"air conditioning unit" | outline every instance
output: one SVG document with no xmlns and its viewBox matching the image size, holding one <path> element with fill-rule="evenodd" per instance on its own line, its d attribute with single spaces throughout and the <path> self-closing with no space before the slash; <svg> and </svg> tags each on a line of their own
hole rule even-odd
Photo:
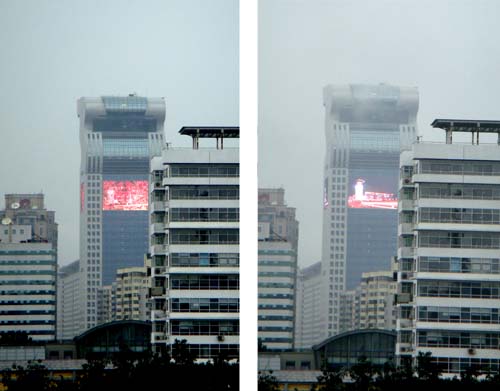
<svg viewBox="0 0 500 391">
<path fill-rule="evenodd" d="M 224 335 L 218 335 L 217 338 L 218 341 L 221 342 L 225 340 Z"/>
<path fill-rule="evenodd" d="M 411 183 L 411 180 L 409 178 L 405 178 L 404 181 L 405 184 L 407 184 Z"/>
<path fill-rule="evenodd" d="M 470 348 L 469 347 L 468 352 L 470 355 L 474 355 L 476 354 L 476 350 L 474 348 Z"/>
</svg>

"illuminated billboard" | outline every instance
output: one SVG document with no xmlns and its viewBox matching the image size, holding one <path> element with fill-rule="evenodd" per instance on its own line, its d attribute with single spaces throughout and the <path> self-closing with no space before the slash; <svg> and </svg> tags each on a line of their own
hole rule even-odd
<svg viewBox="0 0 500 391">
<path fill-rule="evenodd" d="M 144 180 L 121 181 L 105 180 L 103 182 L 103 210 L 148 210 L 148 181 Z"/>
<path fill-rule="evenodd" d="M 378 174 L 379 175 L 374 175 L 368 171 L 366 176 L 351 177 L 349 192 L 347 203 L 349 208 L 364 208 L 387 209 L 397 209 L 398 203 L 397 195 L 391 191 L 395 191 L 394 186 L 387 180 L 387 176 Z"/>
</svg>

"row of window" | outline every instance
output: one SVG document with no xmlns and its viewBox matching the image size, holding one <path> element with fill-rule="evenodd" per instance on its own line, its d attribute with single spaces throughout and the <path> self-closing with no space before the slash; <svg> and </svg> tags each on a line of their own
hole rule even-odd
<svg viewBox="0 0 500 391">
<path fill-rule="evenodd" d="M 500 249 L 500 233 L 494 232 L 454 232 L 432 231 L 422 231 L 419 235 L 419 247 L 426 247 L 457 248 L 481 248 L 486 249 L 490 248 L 495 249 Z"/>
<path fill-rule="evenodd" d="M 458 175 L 481 175 L 485 176 L 494 175 L 500 175 L 500 162 L 485 161 L 481 161 L 445 160 L 447 161 L 439 160 L 420 160 L 419 173 L 443 174 Z"/>
<path fill-rule="evenodd" d="M 189 186 L 183 187 L 179 186 L 175 186 L 170 188 L 170 200 L 187 199 L 216 199 L 214 200 L 222 199 L 235 200 L 239 199 L 239 186 Z"/>
<path fill-rule="evenodd" d="M 200 165 L 192 164 L 172 164 L 169 171 L 170 171 L 169 175 L 172 177 L 239 177 L 239 164 L 204 164 Z"/>
<path fill-rule="evenodd" d="M 465 323 L 479 323 L 500 324 L 499 313 L 499 308 L 489 308 L 445 307 L 423 307 L 419 307 L 418 312 L 418 320 L 422 321 L 433 322 Z"/>
<path fill-rule="evenodd" d="M 436 281 L 420 281 L 418 284 L 418 291 L 420 296 L 427 297 L 450 297 L 471 298 L 496 299 L 500 298 L 500 283 L 496 282 L 480 282 Z"/>
<path fill-rule="evenodd" d="M 171 335 L 239 335 L 239 320 L 171 320 Z"/>
<path fill-rule="evenodd" d="M 239 358 L 239 344 L 188 344 L 188 350 L 196 356 L 194 357 L 203 358 L 211 358 L 223 356 L 229 358 L 227 359 Z"/>
<path fill-rule="evenodd" d="M 201 290 L 239 290 L 239 275 L 187 275 L 174 275 L 170 280 L 171 289 Z"/>
<path fill-rule="evenodd" d="M 239 253 L 172 253 L 170 256 L 170 262 L 171 266 L 184 267 L 208 267 L 239 266 Z"/>
<path fill-rule="evenodd" d="M 2 260 L 0 263 L 1 266 L 10 265 L 18 266 L 25 265 L 49 265 L 53 266 L 57 264 L 55 260 L 6 260 Z"/>
<path fill-rule="evenodd" d="M 471 369 L 471 368 L 481 374 L 487 374 L 491 372 L 498 372 L 500 368 L 500 359 L 476 358 L 466 358 L 444 357 L 434 357 L 430 359 L 439 369 L 440 373 L 463 373 Z"/>
<path fill-rule="evenodd" d="M 0 275 L 50 275 L 55 276 L 57 272 L 50 270 L 1 270 L 0 268 Z"/>
<path fill-rule="evenodd" d="M 0 316 L 15 315 L 54 315 L 56 311 L 52 310 L 18 310 L 8 311 L 0 310 Z"/>
<path fill-rule="evenodd" d="M 233 313 L 239 312 L 239 299 L 235 298 L 176 298 L 171 300 L 171 312 L 235 312 Z"/>
<path fill-rule="evenodd" d="M 57 301 L 53 300 L 5 300 L 5 301 L 0 299 L 0 305 L 3 306 L 7 306 L 11 305 L 15 306 L 24 305 L 55 305 Z M 1 292 L 0 295 L 1 297 Z"/>
<path fill-rule="evenodd" d="M 424 347 L 440 347 L 463 348 L 496 349 L 500 349 L 500 333 L 480 333 L 458 332 L 449 331 L 419 331 L 417 337 L 418 345 Z"/>
<path fill-rule="evenodd" d="M 500 273 L 500 259 L 496 258 L 475 258 L 443 257 L 420 257 L 418 262 L 419 268 L 418 270 L 422 272 L 446 272 L 469 273 L 477 273 L 496 274 Z"/>
<path fill-rule="evenodd" d="M 492 200 L 500 200 L 500 185 L 463 184 L 427 183 L 421 183 L 419 189 L 419 194 L 420 198 L 456 199 L 469 199 Z"/>
<path fill-rule="evenodd" d="M 170 211 L 170 222 L 187 221 L 198 221 L 221 222 L 233 221 L 235 222 L 239 221 L 239 208 L 172 208 Z"/>
<path fill-rule="evenodd" d="M 500 224 L 500 209 L 476 209 L 454 208 L 430 208 L 424 207 L 420 209 L 419 216 L 419 222 L 428 223 L 447 223 L 470 224 Z"/>
<path fill-rule="evenodd" d="M 26 295 L 54 295 L 56 294 L 55 290 L 12 290 L 14 291 L 8 290 L 0 290 L 0 296 L 3 295 L 17 295 L 21 296 Z"/>
<path fill-rule="evenodd" d="M 186 229 L 177 229 L 172 231 L 170 238 L 170 244 L 239 244 L 239 229 L 202 230 Z"/>
<path fill-rule="evenodd" d="M 5 285 L 3 286 L 16 285 L 50 285 L 54 286 L 56 281 L 52 280 L 15 280 L 7 281 L 3 280 L 2 282 L 0 279 L 0 286 Z"/>
</svg>

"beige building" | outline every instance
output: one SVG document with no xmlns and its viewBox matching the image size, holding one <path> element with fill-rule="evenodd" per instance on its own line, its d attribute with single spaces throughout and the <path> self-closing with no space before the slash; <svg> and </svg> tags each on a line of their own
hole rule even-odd
<svg viewBox="0 0 500 391">
<path fill-rule="evenodd" d="M 393 279 L 393 271 L 379 271 L 373 272 L 363 273 L 358 296 L 359 305 L 357 313 L 357 322 L 360 324 L 356 328 L 364 329 L 371 328 L 394 330 L 396 326 L 395 308 L 393 302 L 397 284 Z"/>
<path fill-rule="evenodd" d="M 127 268 L 118 269 L 116 279 L 113 284 L 112 295 L 112 306 L 113 320 L 124 320 L 129 319 L 146 321 L 150 319 L 150 309 L 148 305 L 148 297 L 149 279 L 147 271 L 147 267 L 131 267 Z"/>
</svg>

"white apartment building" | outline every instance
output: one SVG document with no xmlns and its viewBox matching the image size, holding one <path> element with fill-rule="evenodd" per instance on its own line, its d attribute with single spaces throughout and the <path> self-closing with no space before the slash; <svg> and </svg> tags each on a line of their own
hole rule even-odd
<svg viewBox="0 0 500 391">
<path fill-rule="evenodd" d="M 150 280 L 147 271 L 147 267 L 134 267 L 130 268 L 118 269 L 116 279 L 113 285 L 112 296 L 111 303 L 112 301 L 113 312 L 112 316 L 113 320 L 140 320 L 145 321 L 150 320 L 151 316 L 148 303 L 148 291 L 150 287 Z"/>
<path fill-rule="evenodd" d="M 273 240 L 269 237 L 268 240 L 259 240 L 258 251 L 258 337 L 262 345 L 268 350 L 281 351 L 293 349 L 294 322 L 295 276 L 296 254 L 292 247 L 292 243 L 285 240 Z"/>
<path fill-rule="evenodd" d="M 151 162 L 150 201 L 150 232 L 152 320 L 153 324 L 152 343 L 156 351 L 171 347 L 175 340 L 187 340 L 189 349 L 201 360 L 213 358 L 222 355 L 231 359 L 239 357 L 239 148 L 224 148 L 224 142 L 239 137 L 239 128 L 205 127 L 185 127 L 180 130 L 180 134 L 191 136 L 193 141 L 193 149 L 171 148 L 163 149 L 161 157 L 154 157 Z M 215 141 L 216 148 L 200 148 L 200 138 Z"/>
<path fill-rule="evenodd" d="M 57 281 L 57 340 L 71 340 L 79 331 L 79 327 L 77 322 L 80 317 L 80 309 L 78 305 L 78 299 L 80 292 L 81 275 L 80 270 L 80 262 L 77 260 L 67 265 L 59 267 Z"/>
<path fill-rule="evenodd" d="M 458 375 L 471 366 L 482 372 L 488 368 L 498 372 L 500 360 L 500 144 L 479 144 L 479 134 L 500 133 L 500 121 L 446 120 L 437 119 L 432 123 L 433 127 L 446 130 L 446 144 L 416 143 L 409 152 L 402 152 L 399 208 L 398 291 L 397 299 L 398 313 L 397 327 L 398 339 L 396 353 L 400 362 L 415 360 L 419 352 L 431 352 L 433 359 L 440 367 L 444 375 Z M 472 144 L 452 144 L 453 131 L 469 132 L 472 136 Z"/>
<path fill-rule="evenodd" d="M 297 272 L 296 304 L 295 337 L 295 349 L 311 349 L 312 346 L 322 341 L 322 333 L 320 320 L 321 312 L 321 261 L 301 269 Z"/>
<path fill-rule="evenodd" d="M 32 239 L 30 225 L 14 225 L 9 217 L 2 219 L 1 227 L 3 239 L 0 243 L 0 333 L 25 331 L 34 341 L 53 341 L 56 337 L 56 284 L 57 254 L 52 243 Z"/>
<path fill-rule="evenodd" d="M 357 319 L 355 328 L 364 329 L 374 329 L 372 328 L 391 330 L 395 330 L 396 326 L 396 322 L 395 309 L 393 303 L 397 283 L 393 280 L 393 271 L 381 271 L 364 273 L 363 272 L 359 291 L 358 289 L 358 302 Z"/>
</svg>

